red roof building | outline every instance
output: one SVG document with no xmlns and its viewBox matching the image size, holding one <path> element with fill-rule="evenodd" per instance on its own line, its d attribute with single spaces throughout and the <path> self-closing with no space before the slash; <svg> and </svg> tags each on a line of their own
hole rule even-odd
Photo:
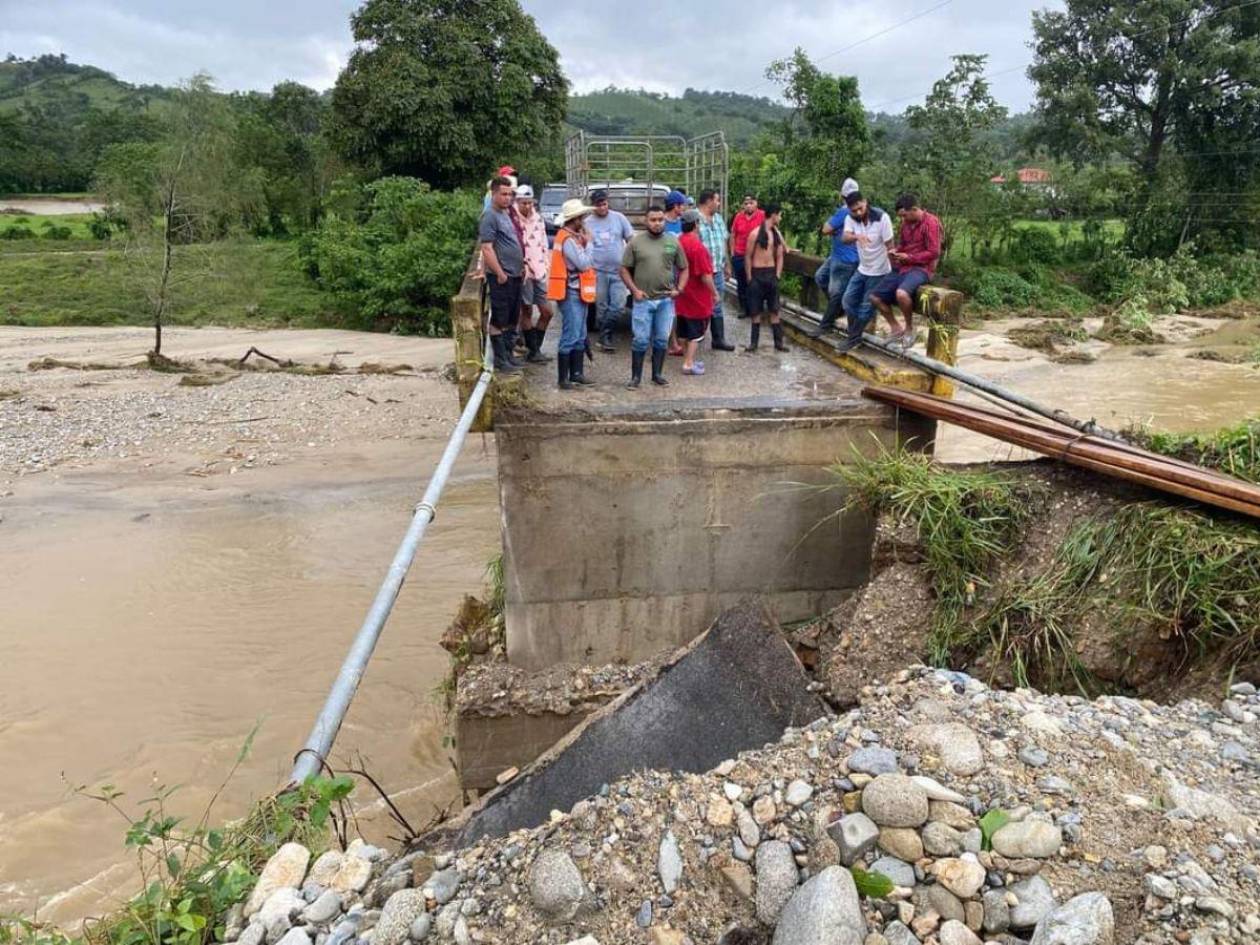
<svg viewBox="0 0 1260 945">
<path fill-rule="evenodd" d="M 1025 167 L 1017 170 L 1016 175 L 1018 182 L 1023 186 L 1044 186 L 1050 184 L 1052 179 L 1050 172 L 1044 169 L 1033 167 Z M 1004 175 L 996 175 L 990 178 L 990 182 L 997 185 L 1003 185 L 1008 181 Z"/>
</svg>

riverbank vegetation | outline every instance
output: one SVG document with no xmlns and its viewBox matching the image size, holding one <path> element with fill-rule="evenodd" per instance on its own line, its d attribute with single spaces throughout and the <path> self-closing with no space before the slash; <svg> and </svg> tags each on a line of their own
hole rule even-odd
<svg viewBox="0 0 1260 945">
<path fill-rule="evenodd" d="M 1090 694 L 1163 673 L 1170 683 L 1200 671 L 1231 677 L 1235 668 L 1260 666 L 1260 536 L 1252 521 L 1099 483 L 1057 482 L 1045 463 L 1002 470 L 940 467 L 919 453 L 888 452 L 873 458 L 855 457 L 830 469 L 834 480 L 850 492 L 850 500 L 883 515 L 887 527 L 904 531 L 918 548 L 935 601 L 930 631 L 924 635 L 924 655 L 940 665 L 978 667 L 1004 681 Z M 1208 437 L 1153 437 L 1155 448 L 1255 477 L 1259 422 L 1255 421 Z M 1070 502 L 1063 501 L 1068 489 L 1078 490 Z"/>
</svg>

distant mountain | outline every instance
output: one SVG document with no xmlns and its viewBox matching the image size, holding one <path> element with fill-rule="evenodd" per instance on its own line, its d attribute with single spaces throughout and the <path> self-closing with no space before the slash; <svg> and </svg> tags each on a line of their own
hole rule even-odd
<svg viewBox="0 0 1260 945">
<path fill-rule="evenodd" d="M 719 130 L 724 131 L 729 145 L 746 147 L 759 133 L 790 114 L 786 107 L 767 98 L 760 98 L 729 92 L 716 92 L 687 89 L 680 98 L 642 90 L 610 88 L 604 90 L 570 97 L 567 123 L 575 130 L 580 129 L 594 134 L 615 135 L 651 134 L 690 137 Z"/>
<path fill-rule="evenodd" d="M 16 112 L 24 106 L 55 110 L 76 109 L 85 111 L 90 107 L 108 111 L 118 108 L 142 111 L 168 94 L 162 86 L 138 86 L 128 83 L 97 67 L 70 63 L 63 54 L 42 56 L 25 60 L 11 55 L 0 63 L 0 114 Z"/>
</svg>

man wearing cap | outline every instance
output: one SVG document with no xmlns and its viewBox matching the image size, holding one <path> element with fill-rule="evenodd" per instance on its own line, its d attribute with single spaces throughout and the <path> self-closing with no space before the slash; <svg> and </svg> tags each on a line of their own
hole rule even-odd
<svg viewBox="0 0 1260 945">
<path fill-rule="evenodd" d="M 632 312 L 632 376 L 627 388 L 634 389 L 640 387 L 644 361 L 649 345 L 652 349 L 652 381 L 659 385 L 667 385 L 663 372 L 667 342 L 673 324 L 674 300 L 686 287 L 688 279 L 687 260 L 675 234 L 665 232 L 665 214 L 660 205 L 651 205 L 646 215 L 646 230 L 635 235 L 626 246 L 622 260 L 621 275 L 634 300 Z"/>
<path fill-rule="evenodd" d="M 718 292 L 714 278 L 714 264 L 709 251 L 696 232 L 701 223 L 701 213 L 693 208 L 685 210 L 681 217 L 682 235 L 679 241 L 687 262 L 688 279 L 676 299 L 676 332 L 685 347 L 682 371 L 683 375 L 701 375 L 705 373 L 704 363 L 695 359 L 699 342 L 704 336 L 718 297 Z"/>
<path fill-rule="evenodd" d="M 843 310 L 843 297 L 849 282 L 858 267 L 858 252 L 856 244 L 843 241 L 844 222 L 850 213 L 844 201 L 852 194 L 860 191 L 855 179 L 847 178 L 841 186 L 841 204 L 829 219 L 822 225 L 822 234 L 831 237 L 831 254 L 819 269 L 817 283 L 828 293 L 828 302 L 823 319 L 810 336 L 816 338 L 835 327 L 837 319 Z"/>
<path fill-rule="evenodd" d="M 514 190 L 518 184 L 517 171 L 510 165 L 501 166 L 495 176 L 487 185 L 487 190 L 483 200 L 483 211 L 490 209 L 493 199 L 494 180 L 501 178 L 507 178 L 510 182 Z"/>
<path fill-rule="evenodd" d="M 557 359 L 559 388 L 567 390 L 574 385 L 587 386 L 595 383 L 584 376 L 584 358 L 586 351 L 587 305 L 595 299 L 596 278 L 592 256 L 588 248 L 588 236 L 583 227 L 584 218 L 593 210 L 579 199 L 573 198 L 565 201 L 556 219 L 559 229 L 556 234 L 552 254 L 547 297 L 560 304 L 562 328 Z"/>
<path fill-rule="evenodd" d="M 711 312 L 711 349 L 717 351 L 735 351 L 734 345 L 727 342 L 725 337 L 723 300 L 726 282 L 731 278 L 731 264 L 727 249 L 727 228 L 721 214 L 721 199 L 719 194 L 711 188 L 701 191 L 698 199 L 699 223 L 697 229 L 698 236 L 708 250 L 713 268 L 713 278 L 718 296 Z"/>
<path fill-rule="evenodd" d="M 599 344 L 604 351 L 612 352 L 616 350 L 613 337 L 619 319 L 626 306 L 628 291 L 620 275 L 621 258 L 626 244 L 634 235 L 633 227 L 623 213 L 610 209 L 607 190 L 599 189 L 591 194 L 592 213 L 585 220 L 589 248 L 595 265 L 596 287 L 597 325 L 600 333 Z"/>
<path fill-rule="evenodd" d="M 665 209 L 665 231 L 680 236 L 682 232 L 681 217 L 686 208 L 686 195 L 676 189 L 669 192 L 664 201 Z"/>
<path fill-rule="evenodd" d="M 745 263 L 748 236 L 758 230 L 766 215 L 758 206 L 757 198 L 751 194 L 746 194 L 743 198 L 741 210 L 733 217 L 731 224 L 731 265 L 737 285 L 737 291 L 741 309 L 740 319 L 749 316 L 748 279 Z"/>
<path fill-rule="evenodd" d="M 490 304 L 489 334 L 494 357 L 494 369 L 501 373 L 518 373 L 522 368 L 514 358 L 503 334 L 514 326 L 520 317 L 521 291 L 524 268 L 523 252 L 516 228 L 508 211 L 513 201 L 514 183 L 506 177 L 496 177 L 491 183 L 492 206 L 482 213 L 479 224 L 479 239 Z"/>
<path fill-rule="evenodd" d="M 536 208 L 532 185 L 520 184 L 517 188 L 511 213 L 523 250 L 524 264 L 519 329 L 527 350 L 526 360 L 534 364 L 551 360 L 540 351 L 546 329 L 552 316 L 551 304 L 547 297 L 547 282 L 550 265 L 548 243 L 545 222 Z M 535 305 L 539 313 L 537 325 L 533 321 L 532 313 Z"/>
</svg>

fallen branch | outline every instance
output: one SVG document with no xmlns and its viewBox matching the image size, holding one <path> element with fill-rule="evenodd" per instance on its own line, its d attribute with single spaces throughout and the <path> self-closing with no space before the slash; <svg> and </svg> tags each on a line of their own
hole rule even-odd
<svg viewBox="0 0 1260 945">
<path fill-rule="evenodd" d="M 254 355 L 271 362 L 281 368 L 292 368 L 296 364 L 291 360 L 282 360 L 263 352 L 255 346 L 251 346 L 243 356 L 237 362 L 238 366 L 244 366 L 249 358 Z"/>
</svg>

